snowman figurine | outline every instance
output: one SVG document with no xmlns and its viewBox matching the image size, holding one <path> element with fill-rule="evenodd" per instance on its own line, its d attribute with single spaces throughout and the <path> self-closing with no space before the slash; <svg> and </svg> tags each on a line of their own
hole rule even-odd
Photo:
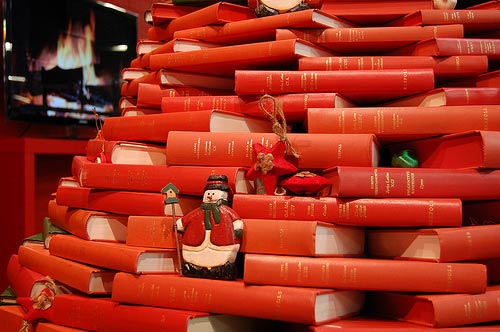
<svg viewBox="0 0 500 332">
<path fill-rule="evenodd" d="M 210 175 L 204 190 L 203 201 L 200 207 L 191 211 L 184 216 L 176 220 L 177 231 L 183 233 L 182 240 L 182 272 L 183 276 L 215 279 L 234 280 L 237 276 L 237 270 L 235 262 L 240 246 L 243 228 L 243 222 L 235 211 L 229 206 L 230 192 L 227 176 L 223 175 Z"/>
</svg>

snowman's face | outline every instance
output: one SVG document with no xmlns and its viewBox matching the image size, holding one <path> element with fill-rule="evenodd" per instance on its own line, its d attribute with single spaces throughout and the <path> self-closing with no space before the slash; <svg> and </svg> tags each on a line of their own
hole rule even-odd
<svg viewBox="0 0 500 332">
<path fill-rule="evenodd" d="M 215 189 L 205 190 L 203 197 L 203 202 L 207 203 L 216 202 L 222 199 L 226 201 L 228 197 L 228 193 L 226 191 Z"/>
</svg>

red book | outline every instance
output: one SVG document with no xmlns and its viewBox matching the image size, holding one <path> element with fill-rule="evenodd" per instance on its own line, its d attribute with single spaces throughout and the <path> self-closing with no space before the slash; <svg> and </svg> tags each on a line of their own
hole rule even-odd
<svg viewBox="0 0 500 332">
<path fill-rule="evenodd" d="M 46 320 L 39 322 L 36 326 L 36 331 L 54 332 L 59 331 L 71 332 L 82 331 L 134 332 L 139 331 L 160 331 L 183 332 L 195 330 L 213 332 L 220 332 L 229 330 L 248 332 L 259 330 L 270 330 L 275 322 L 231 315 L 217 315 L 206 312 L 160 308 L 149 306 L 125 305 L 104 297 L 94 297 L 71 294 L 62 294 L 54 297 L 51 308 L 43 315 Z M 53 329 L 41 328 L 45 324 L 58 327 Z M 78 328 L 78 330 L 70 329 L 70 327 Z M 18 325 L 15 331 L 19 331 Z M 52 324 L 45 321 L 50 320 Z"/>
<path fill-rule="evenodd" d="M 433 2 L 430 0 L 386 0 L 376 1 L 368 0 L 356 1 L 354 7 L 352 0 L 324 0 L 320 8 L 323 11 L 337 15 L 343 18 L 364 26 L 379 25 L 417 10 L 424 9 L 433 9 Z"/>
<path fill-rule="evenodd" d="M 276 29 L 276 40 L 299 38 L 318 45 L 338 54 L 380 54 L 429 38 L 464 38 L 463 26 L 459 24 L 450 25 L 393 27 L 383 26 L 348 28 L 301 29 Z"/>
<path fill-rule="evenodd" d="M 163 68 L 188 72 L 233 76 L 236 69 L 252 69 L 269 68 L 273 66 L 285 66 L 292 67 L 300 57 L 309 56 L 326 56 L 333 55 L 320 47 L 309 42 L 299 39 L 288 39 L 286 40 L 280 40 L 216 47 L 185 52 L 155 54 L 150 57 L 149 64 L 152 69 L 158 69 Z"/>
<path fill-rule="evenodd" d="M 500 168 L 500 131 L 475 130 L 473 131 L 467 131 L 435 137 L 392 144 L 388 146 L 388 150 L 393 153 L 405 149 L 412 149 L 418 157 L 419 163 L 419 167 L 426 168 L 476 168 L 491 169 Z M 484 117 L 485 127 L 489 125 L 492 115 L 486 108 Z"/>
<path fill-rule="evenodd" d="M 21 265 L 19 258 L 17 254 L 12 254 L 9 259 L 6 268 L 6 272 L 7 280 L 9 285 L 12 289 L 17 297 L 31 297 L 35 283 L 40 282 L 46 281 L 45 275 L 36 271 L 32 270 L 25 266 Z"/>
<path fill-rule="evenodd" d="M 166 40 L 172 39 L 176 31 L 205 26 L 218 25 L 229 22 L 233 22 L 252 19 L 256 18 L 255 11 L 246 6 L 225 2 L 217 2 L 217 3 L 203 7 L 174 19 L 167 24 L 162 29 L 161 39 Z"/>
<path fill-rule="evenodd" d="M 153 165 L 166 165 L 165 148 L 165 144 L 148 144 L 139 142 L 127 141 L 119 141 L 95 138 L 88 140 L 86 148 L 86 156 L 87 160 L 94 162 L 120 164 Z"/>
<path fill-rule="evenodd" d="M 173 182 L 181 194 L 186 195 L 203 196 L 204 189 L 208 175 L 219 174 L 225 174 L 228 178 L 228 183 L 233 193 L 255 193 L 254 182 L 245 178 L 248 168 L 235 166 L 219 166 L 217 167 L 184 165 L 180 166 L 144 165 L 104 164 L 86 163 L 80 168 L 78 177 L 83 187 L 87 187 L 99 189 L 123 190 L 153 192 L 160 192 L 165 185 Z"/>
<path fill-rule="evenodd" d="M 440 106 L 427 106 L 423 107 L 407 106 L 392 106 L 353 108 L 309 108 L 306 125 L 308 133 L 335 134 L 342 133 L 347 134 L 374 133 L 381 142 L 396 141 L 424 138 L 447 134 L 453 134 L 473 130 L 479 130 L 500 131 L 500 105 Z M 426 164 L 427 155 L 435 153 L 430 151 L 438 146 L 430 143 L 428 151 L 420 153 L 419 143 L 415 142 L 418 158 L 422 163 L 422 167 L 442 167 L 437 164 Z M 487 137 L 483 139 L 486 149 L 491 143 L 486 142 Z M 465 164 L 467 158 L 462 157 Z"/>
<path fill-rule="evenodd" d="M 49 251 L 51 255 L 90 265 L 113 270 L 134 273 L 134 274 L 149 273 L 174 273 L 178 271 L 177 251 L 172 249 L 163 249 L 148 247 L 139 247 L 126 245 L 125 243 L 94 241 L 89 241 L 72 235 L 64 234 L 58 234 L 52 237 L 50 244 Z"/>
<path fill-rule="evenodd" d="M 126 67 L 121 70 L 121 79 L 125 81 L 129 81 L 140 78 L 152 72 L 152 70 L 142 68 L 132 67 Z"/>
<path fill-rule="evenodd" d="M 276 219 L 254 219 L 244 218 L 243 238 L 240 251 L 246 253 L 273 254 L 318 257 L 356 257 L 360 256 L 364 253 L 365 237 L 364 229 L 360 227 L 342 226 L 324 222 L 306 220 Z"/>
<path fill-rule="evenodd" d="M 244 260 L 244 280 L 247 284 L 304 287 L 312 287 L 374 291 L 377 290 L 390 291 L 453 293 L 482 293 L 486 290 L 487 282 L 487 270 L 483 264 L 471 263 L 442 263 L 366 258 L 296 257 L 298 256 L 277 255 L 246 254 Z"/>
<path fill-rule="evenodd" d="M 416 294 L 389 292 L 376 292 L 370 293 L 367 297 L 367 312 L 375 315 L 426 326 L 444 328 L 442 327 L 463 326 L 473 324 L 498 321 L 500 318 L 500 314 L 498 310 L 498 299 L 500 296 L 500 286 L 489 286 L 485 293 L 475 294 L 428 294 L 422 295 Z M 469 326 L 467 330 L 475 330 L 475 326 Z"/>
<path fill-rule="evenodd" d="M 271 122 L 267 119 L 248 116 L 240 113 L 218 110 L 206 110 L 208 111 L 173 113 L 167 113 L 155 114 L 131 117 L 113 117 L 106 120 L 102 128 L 102 136 L 109 140 L 146 141 L 160 143 L 166 143 L 170 130 L 182 131 L 184 130 L 204 132 L 230 132 L 253 133 L 272 133 Z"/>
<path fill-rule="evenodd" d="M 498 61 L 500 58 L 500 40 L 492 38 L 430 38 L 411 45 L 402 47 L 390 53 L 393 55 L 407 55 L 440 56 L 469 55 L 486 55 L 490 61 Z"/>
<path fill-rule="evenodd" d="M 432 106 L 448 106 L 471 105 L 496 105 L 500 104 L 500 88 L 458 87 L 441 87 L 443 88 L 438 88 L 412 96 L 399 99 L 382 104 L 382 106 L 423 106 L 427 107 Z"/>
<path fill-rule="evenodd" d="M 445 86 L 456 86 L 461 87 L 465 86 L 472 87 L 487 87 L 500 88 L 500 70 L 495 70 L 493 71 L 485 72 L 485 73 L 467 78 L 464 78 L 446 82 Z"/>
<path fill-rule="evenodd" d="M 434 328 L 394 319 L 386 318 L 365 314 L 361 314 L 354 317 L 344 319 L 334 322 L 315 326 L 311 325 L 306 326 L 292 323 L 285 325 L 286 331 L 291 332 L 365 332 L 370 331 L 407 332 L 426 332 L 437 331 Z M 440 328 L 439 331 L 444 332 L 466 332 L 472 329 L 475 331 L 485 331 L 490 332 L 500 330 L 500 325 L 494 323 L 487 323 L 446 328 Z"/>
<path fill-rule="evenodd" d="M 462 25 L 466 34 L 470 34 L 478 32 L 500 29 L 500 12 L 497 10 L 491 10 L 473 9 L 467 8 L 469 9 L 437 10 L 431 9 L 421 10 L 410 13 L 403 17 L 390 22 L 389 25 L 398 27 L 405 26 L 414 26 L 418 25 L 422 26 L 435 25 L 443 25 L 458 24 Z"/>
<path fill-rule="evenodd" d="M 225 44 L 240 44 L 257 42 L 275 40 L 275 29 L 280 28 L 325 28 L 356 27 L 357 25 L 348 21 L 339 18 L 316 9 L 303 10 L 275 15 L 261 17 L 234 22 L 230 22 L 220 26 L 205 26 L 177 31 L 173 34 L 175 38 L 183 37 L 215 42 L 219 42 Z"/>
<path fill-rule="evenodd" d="M 170 97 L 162 98 L 161 103 L 161 108 L 164 113 L 173 112 L 196 111 L 214 109 L 219 109 L 238 112 L 253 116 L 267 117 L 261 107 L 261 100 L 259 96 L 248 96 L 227 95 L 223 96 L 192 96 Z M 287 122 L 301 122 L 305 120 L 307 113 L 307 109 L 311 107 L 354 107 L 355 105 L 349 100 L 337 93 L 295 93 L 274 96 L 274 100 L 280 104 Z M 263 106 L 267 105 L 264 102 Z"/>
<path fill-rule="evenodd" d="M 136 106 L 130 106 L 122 108 L 121 112 L 121 116 L 134 116 L 141 115 L 156 114 L 161 113 L 161 110 L 157 108 L 153 108 Z"/>
<path fill-rule="evenodd" d="M 137 99 L 133 97 L 128 97 L 124 96 L 119 98 L 119 108 L 122 109 L 126 108 L 127 107 L 131 107 L 136 106 L 137 100 Z"/>
<path fill-rule="evenodd" d="M 229 95 L 235 93 L 228 90 L 223 90 L 211 88 L 196 88 L 191 86 L 177 87 L 169 87 L 158 84 L 140 83 L 137 89 L 137 106 L 147 107 L 161 109 L 161 101 L 163 97 L 190 96 L 219 95 Z"/>
<path fill-rule="evenodd" d="M 130 246 L 175 249 L 177 248 L 175 230 L 172 216 L 154 216 L 132 215 L 128 217 L 126 244 Z"/>
<path fill-rule="evenodd" d="M 213 75 L 201 74 L 159 69 L 142 76 L 133 80 L 123 82 L 121 86 L 121 96 L 137 97 L 138 93 L 138 87 L 140 83 L 144 83 L 157 84 L 170 87 L 184 87 L 205 88 L 212 89 L 214 86 L 221 90 L 228 90 L 232 91 L 234 88 L 234 79 L 232 78 Z"/>
<path fill-rule="evenodd" d="M 56 199 L 50 199 L 48 203 L 47 214 L 52 224 L 74 235 L 87 240 L 102 241 L 125 242 L 127 234 L 127 216 L 123 215 L 92 210 L 79 209 L 57 204 Z"/>
<path fill-rule="evenodd" d="M 143 68 L 150 68 L 150 59 L 152 55 L 165 53 L 169 53 L 191 51 L 204 49 L 209 48 L 217 47 L 221 46 L 221 44 L 202 41 L 194 39 L 184 38 L 176 38 L 164 43 L 160 46 L 149 52 L 143 55 L 140 59 L 140 66 Z"/>
<path fill-rule="evenodd" d="M 48 250 L 40 246 L 31 246 L 21 245 L 18 250 L 19 263 L 24 266 L 43 275 L 50 276 L 52 279 L 72 288 L 87 294 L 111 294 L 112 284 L 116 271 L 99 268 L 63 258 L 51 255 Z M 54 236 L 51 241 L 56 237 Z"/>
<path fill-rule="evenodd" d="M 208 311 L 210 312 L 308 324 L 320 324 L 357 314 L 362 309 L 364 300 L 364 292 L 355 290 L 339 290 L 297 287 L 284 287 L 267 285 L 261 286 L 247 285 L 241 280 L 222 280 L 198 278 L 188 278 L 177 275 L 147 275 L 135 276 L 131 274 L 119 272 L 114 281 L 112 298 L 119 302 L 186 310 Z"/>
<path fill-rule="evenodd" d="M 414 168 L 379 167 L 363 167 L 339 166 L 325 171 L 322 175 L 327 178 L 333 183 L 330 195 L 341 197 L 388 197 L 457 198 L 465 200 L 500 199 L 500 193 L 498 189 L 500 185 L 500 171 L 496 170 L 456 169 Z"/>
<path fill-rule="evenodd" d="M 462 200 L 455 198 L 437 198 L 433 199 L 425 198 L 351 198 L 295 196 L 234 194 L 232 202 L 232 207 L 242 219 L 252 218 L 269 219 L 288 219 L 329 222 L 337 224 L 350 226 L 403 227 L 426 226 L 462 226 Z M 398 212 L 403 210 L 408 212 L 403 219 Z"/>
<path fill-rule="evenodd" d="M 95 210 L 113 213 L 124 214 L 153 215 L 153 216 L 172 215 L 172 204 L 164 204 L 165 195 L 161 193 L 112 190 L 100 190 L 91 188 L 58 186 L 56 193 L 56 201 L 58 205 L 63 205 L 74 208 Z M 189 196 L 183 196 L 179 199 L 179 203 L 175 203 L 175 215 L 180 216 L 200 206 L 202 198 Z"/>
<path fill-rule="evenodd" d="M 253 95 L 268 94 L 325 92 L 337 92 L 356 102 L 363 103 L 373 103 L 410 95 L 429 90 L 434 88 L 434 75 L 432 69 L 387 69 L 378 71 L 368 70 L 316 71 L 310 71 L 296 70 L 292 71 L 274 70 L 236 70 L 235 75 L 235 92 L 240 95 L 253 94 Z"/>
<path fill-rule="evenodd" d="M 178 18 L 185 15 L 195 11 L 201 8 L 196 6 L 175 5 L 171 3 L 163 2 L 153 2 L 150 7 L 144 14 L 146 22 L 155 26 L 159 26 L 167 24 L 174 19 Z"/>
<path fill-rule="evenodd" d="M 234 133 L 182 131 L 170 131 L 168 137 L 168 142 L 166 150 L 168 165 L 194 165 L 217 166 L 236 166 L 251 167 L 256 161 L 253 151 L 252 143 L 257 142 L 269 148 L 279 140 L 275 133 Z M 379 147 L 375 135 L 367 134 L 350 135 L 346 134 L 311 134 L 291 133 L 286 136 L 299 155 L 299 159 L 291 160 L 300 169 L 322 169 L 336 165 L 353 165 L 366 166 L 378 164 Z M 185 146 L 191 146 L 193 149 L 186 149 Z"/>
<path fill-rule="evenodd" d="M 159 41 L 147 39 L 139 39 L 136 44 L 136 54 L 138 55 L 142 55 L 150 52 L 156 49 L 164 44 L 164 43 Z"/>
<path fill-rule="evenodd" d="M 459 77 L 467 77 L 484 73 L 488 71 L 488 57 L 485 55 L 466 55 L 443 57 L 421 56 L 351 56 L 317 57 L 303 57 L 298 60 L 298 66 L 299 70 L 370 70 L 397 69 L 433 69 L 436 80 L 456 79 Z"/>
<path fill-rule="evenodd" d="M 496 245 L 500 231 L 500 224 L 492 224 L 490 225 L 480 225 L 456 227 L 438 228 L 424 228 L 403 230 L 397 229 L 381 229 L 367 230 L 367 254 L 372 257 L 383 258 L 417 260 L 439 262 L 452 262 L 479 259 L 486 259 L 500 257 L 500 247 Z"/>
</svg>

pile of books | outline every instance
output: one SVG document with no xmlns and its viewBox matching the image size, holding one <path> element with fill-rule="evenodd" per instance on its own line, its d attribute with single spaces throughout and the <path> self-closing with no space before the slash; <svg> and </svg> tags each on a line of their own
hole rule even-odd
<svg viewBox="0 0 500 332">
<path fill-rule="evenodd" d="M 86 155 L 74 155 L 71 174 L 62 174 L 53 198 L 48 201 L 43 233 L 24 240 L 8 262 L 7 275 L 10 285 L 3 294 L 0 315 L 1 331 L 18 331 L 22 328 L 34 331 L 310 331 L 427 330 L 500 331 L 500 248 L 497 243 L 500 233 L 500 5 L 498 1 L 465 2 L 454 8 L 437 8 L 438 1 L 424 0 L 349 1 L 345 0 L 302 1 L 298 8 L 280 8 L 279 1 L 201 2 L 154 2 L 143 17 L 150 25 L 147 39 L 138 40 L 136 57 L 122 73 L 121 116 L 99 121 L 97 136 L 88 141 Z M 243 221 L 243 237 L 236 261 L 239 274 L 236 280 L 186 277 L 181 272 L 182 256 L 175 221 L 201 205 L 207 177 L 214 174 L 226 175 L 232 192 L 230 205 Z M 269 159 L 273 167 L 264 170 L 259 151 Z M 174 190 L 178 199 L 169 202 L 166 196 Z"/>
</svg>

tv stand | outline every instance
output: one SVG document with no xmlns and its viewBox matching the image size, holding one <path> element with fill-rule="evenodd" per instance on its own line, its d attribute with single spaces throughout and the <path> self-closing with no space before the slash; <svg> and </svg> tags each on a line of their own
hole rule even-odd
<svg viewBox="0 0 500 332">
<path fill-rule="evenodd" d="M 46 215 L 48 202 L 56 190 L 59 179 L 64 176 L 71 176 L 71 163 L 74 155 L 84 154 L 87 140 L 41 138 L 10 138 L 0 139 L 0 187 L 3 192 L 0 201 L 1 220 L 4 235 L 0 247 L 0 289 L 4 289 L 7 285 L 5 268 L 11 254 L 17 253 L 18 248 L 23 238 L 42 231 L 42 225 L 43 219 Z"/>
</svg>

